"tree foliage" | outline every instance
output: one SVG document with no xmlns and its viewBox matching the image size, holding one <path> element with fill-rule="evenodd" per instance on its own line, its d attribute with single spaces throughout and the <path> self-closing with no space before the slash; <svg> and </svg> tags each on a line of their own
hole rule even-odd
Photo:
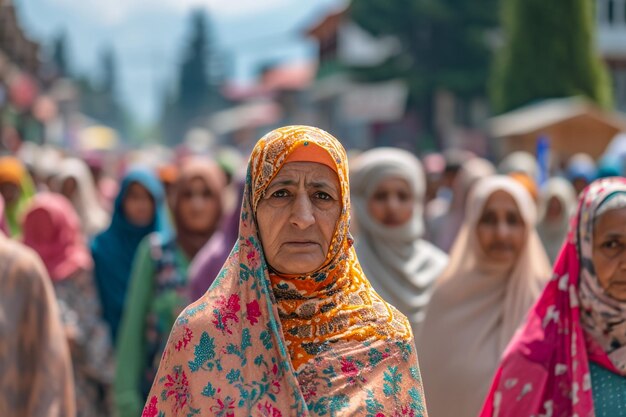
<svg viewBox="0 0 626 417">
<path fill-rule="evenodd" d="M 603 106 L 610 106 L 612 100 L 610 84 L 606 69 L 596 51 L 594 41 L 595 28 L 593 11 L 594 3 L 588 0 L 504 0 L 503 15 L 505 42 L 495 62 L 491 96 L 496 111 L 504 112 L 537 100 L 550 98 L 583 95 Z"/>
<path fill-rule="evenodd" d="M 390 78 L 399 76 L 408 80 L 413 99 L 420 101 L 431 96 L 436 89 L 445 89 L 461 95 L 469 96 L 483 93 L 486 89 L 491 56 L 488 35 L 497 25 L 497 0 L 393 0 L 359 0 L 352 3 L 353 17 L 358 24 L 375 35 L 393 35 L 400 41 L 402 51 L 401 55 L 388 62 L 382 72 L 377 68 L 377 76 Z"/>
<path fill-rule="evenodd" d="M 211 22 L 203 10 L 197 10 L 191 13 L 188 42 L 183 46 L 181 63 L 177 78 L 177 91 L 164 94 L 162 128 L 166 142 L 172 144 L 179 143 L 186 131 L 192 127 L 204 124 L 208 116 L 214 111 L 219 109 L 222 104 L 216 81 L 221 75 L 216 73 L 216 62 L 217 57 L 212 37 Z"/>
</svg>

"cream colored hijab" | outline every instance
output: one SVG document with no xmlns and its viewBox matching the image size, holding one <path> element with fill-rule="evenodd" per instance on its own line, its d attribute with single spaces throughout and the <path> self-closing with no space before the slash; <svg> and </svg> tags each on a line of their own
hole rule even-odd
<svg viewBox="0 0 626 417">
<path fill-rule="evenodd" d="M 83 232 L 89 237 L 92 237 L 105 229 L 110 224 L 110 215 L 100 206 L 97 194 L 98 194 L 95 182 L 87 165 L 84 161 L 76 158 L 68 158 L 63 160 L 58 168 L 58 173 L 53 183 L 54 191 L 61 193 L 64 181 L 72 177 L 76 181 L 77 187 L 75 194 L 71 202 L 80 218 Z"/>
<path fill-rule="evenodd" d="M 565 240 L 569 227 L 570 216 L 575 212 L 577 200 L 576 193 L 574 188 L 569 181 L 563 178 L 555 177 L 549 180 L 541 190 L 539 204 L 539 221 L 537 228 L 540 237 L 550 261 L 554 263 Z M 553 198 L 557 198 L 562 207 L 562 211 L 561 215 L 558 219 L 551 221 L 546 218 L 548 203 Z"/>
<path fill-rule="evenodd" d="M 472 190 L 468 199 L 464 223 L 452 248 L 450 262 L 444 273 L 436 280 L 434 292 L 427 310 L 421 334 L 416 337 L 430 417 L 475 417 L 479 412 L 502 353 L 529 308 L 535 301 L 551 274 L 550 264 L 535 229 L 536 215 L 535 205 L 527 191 L 510 177 L 492 176 L 479 181 Z M 491 195 L 498 190 L 505 191 L 514 198 L 526 226 L 526 239 L 519 258 L 512 264 L 495 263 L 486 257 L 477 240 L 476 228 L 486 202 Z"/>
<path fill-rule="evenodd" d="M 379 148 L 362 153 L 351 166 L 351 183 L 353 210 L 359 233 L 356 239 L 357 256 L 366 276 L 378 294 L 408 317 L 415 335 L 423 319 L 424 311 L 432 292 L 431 285 L 445 268 L 448 258 L 446 254 L 422 238 L 424 231 L 423 221 L 425 185 L 424 173 L 420 162 L 409 152 L 393 148 Z M 413 216 L 408 223 L 398 227 L 384 226 L 370 216 L 367 204 L 380 182 L 391 177 L 403 178 L 411 188 L 415 201 Z"/>
</svg>

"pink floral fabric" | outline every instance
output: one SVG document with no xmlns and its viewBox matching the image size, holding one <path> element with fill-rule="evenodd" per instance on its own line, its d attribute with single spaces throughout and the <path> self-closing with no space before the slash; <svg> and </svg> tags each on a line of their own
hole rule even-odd
<svg viewBox="0 0 626 417">
<path fill-rule="evenodd" d="M 626 178 L 609 178 L 595 181 L 583 192 L 576 215 L 572 220 L 569 233 L 555 264 L 553 276 L 537 303 L 531 310 L 524 326 L 513 339 L 505 353 L 480 416 L 485 417 L 524 417 L 539 416 L 562 417 L 595 417 L 589 365 L 591 361 L 615 373 L 620 373 L 596 339 L 585 328 L 581 322 L 582 315 L 587 313 L 581 312 L 580 293 L 581 279 L 591 267 L 591 228 L 596 210 L 612 194 L 626 191 Z"/>
</svg>

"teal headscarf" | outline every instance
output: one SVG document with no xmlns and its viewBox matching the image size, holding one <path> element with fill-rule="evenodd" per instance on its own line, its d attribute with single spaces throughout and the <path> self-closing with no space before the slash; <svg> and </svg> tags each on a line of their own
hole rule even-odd
<svg viewBox="0 0 626 417">
<path fill-rule="evenodd" d="M 119 193 L 115 201 L 114 210 L 111 223 L 107 230 L 96 236 L 91 246 L 95 267 L 95 278 L 98 288 L 102 304 L 104 318 L 110 325 L 113 338 L 115 340 L 125 304 L 125 299 L 133 261 L 137 247 L 145 236 L 153 232 L 159 232 L 167 238 L 172 236 L 172 230 L 169 223 L 165 201 L 164 189 L 155 174 L 147 170 L 134 170 L 127 174 L 122 182 Z M 155 203 L 155 211 L 153 220 L 148 226 L 137 226 L 131 223 L 126 219 L 123 209 L 123 201 L 129 186 L 134 183 L 138 183 L 148 190 Z"/>
</svg>

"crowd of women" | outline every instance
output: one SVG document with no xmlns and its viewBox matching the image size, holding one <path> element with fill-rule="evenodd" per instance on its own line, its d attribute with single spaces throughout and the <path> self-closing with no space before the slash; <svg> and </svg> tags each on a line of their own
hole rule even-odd
<svg viewBox="0 0 626 417">
<path fill-rule="evenodd" d="M 13 155 L 0 158 L 0 415 L 47 417 L 291 416 L 578 417 L 626 416 L 626 182 L 619 166 L 598 166 L 587 155 L 576 155 L 544 180 L 534 156 L 517 151 L 497 164 L 456 149 L 420 158 L 400 149 L 378 148 L 348 156 L 340 142 L 328 133 L 308 126 L 289 126 L 267 133 L 253 149 L 245 172 L 206 156 L 187 156 L 167 166 L 130 166 L 117 182 L 94 174 L 85 161 L 57 153 L 45 170 Z"/>
</svg>

